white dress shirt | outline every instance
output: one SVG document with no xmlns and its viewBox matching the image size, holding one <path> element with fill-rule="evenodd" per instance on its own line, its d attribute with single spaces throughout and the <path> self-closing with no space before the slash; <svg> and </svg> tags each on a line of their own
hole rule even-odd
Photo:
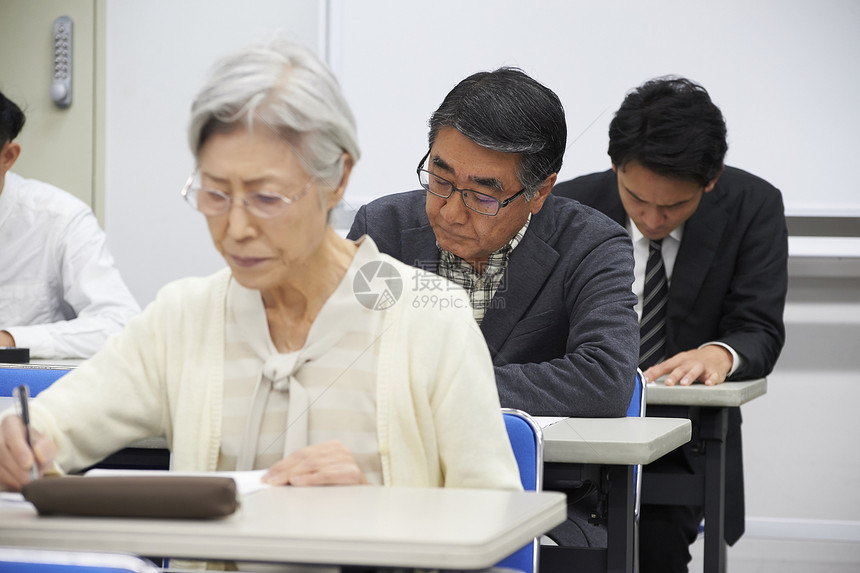
<svg viewBox="0 0 860 573">
<path fill-rule="evenodd" d="M 635 308 L 638 317 L 641 321 L 644 286 L 644 280 L 649 252 L 649 239 L 645 237 L 628 217 L 627 229 L 631 236 L 634 256 L 634 272 L 633 291 L 637 296 L 637 302 Z M 671 282 L 674 266 L 683 236 L 683 224 L 663 239 L 661 250 L 668 286 Z M 718 345 L 729 351 L 732 357 L 732 365 L 727 375 L 728 376 L 734 373 L 740 365 L 741 359 L 735 350 L 725 343 L 714 341 L 699 346 Z"/>
<path fill-rule="evenodd" d="M 140 307 L 123 281 L 106 246 L 106 237 L 90 208 L 74 196 L 52 185 L 7 172 L 0 198 L 0 330 L 6 330 L 14 337 L 16 346 L 29 348 L 32 358 L 86 358 L 98 351 L 109 336 L 121 330 L 127 320 L 140 312 Z"/>
</svg>

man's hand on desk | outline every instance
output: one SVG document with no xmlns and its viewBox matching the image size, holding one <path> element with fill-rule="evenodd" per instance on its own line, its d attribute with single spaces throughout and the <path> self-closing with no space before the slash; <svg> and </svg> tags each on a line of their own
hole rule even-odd
<svg viewBox="0 0 860 573">
<path fill-rule="evenodd" d="M 644 374 L 647 383 L 666 375 L 665 384 L 671 386 L 677 383 L 681 385 L 689 385 L 698 380 L 709 386 L 716 385 L 724 382 L 732 365 L 732 357 L 728 350 L 718 345 L 708 345 L 701 348 L 679 353 L 672 357 L 647 369 Z"/>
<path fill-rule="evenodd" d="M 271 467 L 263 477 L 263 481 L 272 485 L 314 486 L 319 485 L 359 485 L 368 483 L 351 452 L 342 444 L 335 440 L 301 448 Z"/>
<path fill-rule="evenodd" d="M 0 347 L 14 347 L 15 343 L 14 339 L 10 333 L 4 330 L 0 331 Z"/>
<path fill-rule="evenodd" d="M 44 469 L 50 467 L 56 458 L 57 450 L 56 446 L 51 440 L 37 432 L 31 430 L 32 451 L 27 443 L 23 424 L 18 416 L 7 416 L 0 424 L 0 489 L 8 491 L 18 491 L 30 481 L 30 467 L 37 462 L 40 478 L 44 473 Z"/>
</svg>

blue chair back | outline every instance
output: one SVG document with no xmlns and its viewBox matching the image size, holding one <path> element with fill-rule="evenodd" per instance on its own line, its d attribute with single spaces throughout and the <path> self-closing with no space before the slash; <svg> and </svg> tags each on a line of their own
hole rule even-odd
<svg viewBox="0 0 860 573">
<path fill-rule="evenodd" d="M 0 364 L 0 412 L 14 404 L 13 395 L 14 388 L 22 384 L 27 384 L 29 391 L 29 395 L 33 397 L 39 394 L 58 379 L 70 372 L 76 366 L 63 366 L 28 364 L 18 365 Z M 165 470 L 169 468 L 170 454 L 167 449 L 160 447 L 141 447 L 133 444 L 118 451 L 90 467 L 112 469 L 146 469 Z M 0 573 L 4 573 L 4 569 L 0 569 Z"/>
<path fill-rule="evenodd" d="M 34 397 L 72 369 L 69 367 L 63 367 L 32 365 L 2 365 L 0 369 L 0 397 L 13 397 L 13 388 L 25 383 L 29 389 L 29 396 Z"/>
<path fill-rule="evenodd" d="M 543 475 L 543 437 L 541 429 L 535 420 L 525 412 L 513 409 L 503 408 L 502 411 L 511 444 L 519 468 L 522 487 L 527 491 L 540 491 L 542 487 Z M 533 573 L 537 571 L 538 561 L 538 542 L 537 537 L 529 544 L 521 548 L 497 564 L 497 567 L 516 569 L 525 573 Z"/>
<path fill-rule="evenodd" d="M 627 411 L 627 417 L 644 417 L 645 413 L 645 389 L 644 376 L 641 370 L 637 369 L 635 380 L 634 393 Z"/>
<path fill-rule="evenodd" d="M 0 547 L 0 572 L 31 573 L 159 573 L 159 569 L 152 563 L 142 558 L 125 554 L 68 551 Z"/>
<path fill-rule="evenodd" d="M 635 465 L 634 470 L 634 563 L 633 572 L 639 571 L 638 555 L 639 549 L 639 535 L 638 530 L 641 502 L 642 465 Z M 644 417 L 646 412 L 646 386 L 644 376 L 641 369 L 637 369 L 635 380 L 634 393 L 627 411 L 627 417 Z"/>
<path fill-rule="evenodd" d="M 646 386 L 644 376 L 640 368 L 636 370 L 635 380 L 634 393 L 627 411 L 627 417 L 645 417 L 646 411 Z M 641 489 L 642 469 L 641 465 L 635 465 L 634 470 L 634 520 L 638 522 L 641 503 L 640 499 L 641 495 Z"/>
</svg>

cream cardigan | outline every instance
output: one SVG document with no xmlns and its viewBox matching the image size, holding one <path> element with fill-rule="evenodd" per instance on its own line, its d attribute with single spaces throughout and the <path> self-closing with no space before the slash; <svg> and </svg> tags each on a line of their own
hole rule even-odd
<svg viewBox="0 0 860 573">
<path fill-rule="evenodd" d="M 58 464 L 70 472 L 91 465 L 111 453 L 143 438 L 165 436 L 172 453 L 172 469 L 180 471 L 215 471 L 221 438 L 225 298 L 231 274 L 226 268 L 206 278 L 186 278 L 165 286 L 152 304 L 106 344 L 102 351 L 44 391 L 32 403 L 32 424 L 38 430 L 49 434 L 59 448 Z M 462 290 L 446 282 L 439 288 L 439 277 L 405 265 L 381 253 L 378 258 L 398 269 L 404 289 L 396 304 L 385 310 L 377 377 L 377 426 L 384 485 L 520 489 L 519 475 L 503 423 L 490 356 L 483 337 L 471 315 L 468 299 Z"/>
</svg>

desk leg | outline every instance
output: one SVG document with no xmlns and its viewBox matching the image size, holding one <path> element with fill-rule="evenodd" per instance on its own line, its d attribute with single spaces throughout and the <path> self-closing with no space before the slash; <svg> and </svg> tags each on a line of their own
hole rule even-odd
<svg viewBox="0 0 860 573">
<path fill-rule="evenodd" d="M 725 530 L 725 445 L 728 423 L 728 408 L 703 408 L 701 409 L 700 426 L 700 435 L 706 449 L 706 455 L 704 505 L 705 526 L 704 573 L 726 573 L 726 554 L 724 534 Z"/>
<path fill-rule="evenodd" d="M 633 466 L 621 465 L 607 465 L 608 479 L 612 492 L 608 497 L 607 518 L 607 572 L 612 573 L 625 573 L 633 571 L 634 556 L 634 477 Z"/>
<path fill-rule="evenodd" d="M 598 466 L 547 462 L 544 466 L 545 473 L 544 490 L 560 489 L 565 481 L 572 482 L 590 481 L 599 485 L 601 497 L 605 502 L 603 509 L 607 531 L 607 548 L 540 546 L 540 570 L 546 573 L 629 573 L 633 571 L 634 555 L 634 489 L 633 466 L 619 465 Z"/>
</svg>

